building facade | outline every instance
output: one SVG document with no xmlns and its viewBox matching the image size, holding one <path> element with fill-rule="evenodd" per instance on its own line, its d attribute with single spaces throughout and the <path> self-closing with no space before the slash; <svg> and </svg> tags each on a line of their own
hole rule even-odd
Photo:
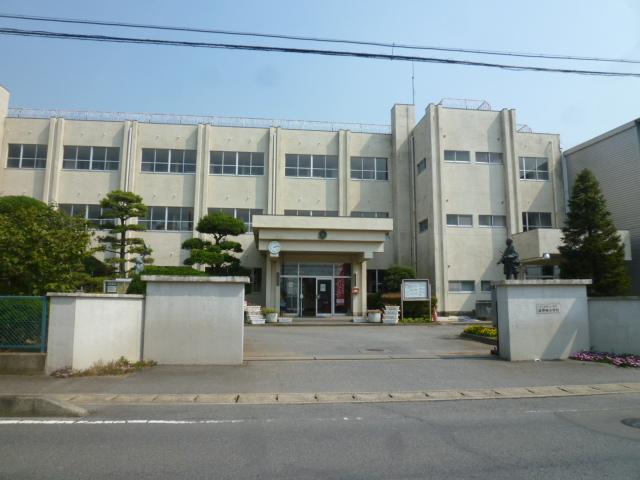
<svg viewBox="0 0 640 480">
<path fill-rule="evenodd" d="M 569 149 L 564 152 L 569 190 L 573 187 L 573 183 L 577 175 L 585 168 L 591 170 L 597 178 L 606 200 L 615 226 L 619 229 L 628 230 L 631 255 L 630 271 L 632 282 L 632 290 L 635 295 L 640 295 L 640 214 L 640 190 L 637 186 L 640 182 L 640 119 L 637 119 Z"/>
<path fill-rule="evenodd" d="M 301 316 L 362 314 L 366 309 L 366 293 L 378 290 L 388 267 L 397 264 L 415 266 L 419 277 L 430 279 L 441 312 L 473 312 L 479 302 L 490 300 L 489 282 L 503 278 L 502 267 L 496 264 L 507 237 L 539 229 L 558 229 L 564 220 L 564 197 L 559 135 L 519 132 L 514 110 L 492 111 L 430 104 L 418 122 L 414 105 L 396 105 L 391 109 L 391 126 L 246 120 L 223 123 L 219 117 L 171 117 L 158 115 L 52 112 L 9 108 L 9 93 L 0 87 L 0 195 L 27 195 L 57 205 L 61 209 L 99 223 L 99 200 L 115 188 L 136 192 L 150 208 L 147 218 L 137 220 L 149 228 L 143 235 L 158 265 L 181 265 L 187 255 L 180 244 L 195 234 L 196 221 L 208 212 L 221 210 L 245 221 L 249 232 L 237 239 L 243 245 L 242 264 L 252 270 L 252 287 L 247 300 Z"/>
</svg>

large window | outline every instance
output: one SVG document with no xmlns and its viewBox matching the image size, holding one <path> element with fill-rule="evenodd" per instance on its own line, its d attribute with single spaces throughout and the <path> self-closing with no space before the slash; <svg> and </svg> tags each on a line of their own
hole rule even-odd
<svg viewBox="0 0 640 480">
<path fill-rule="evenodd" d="M 479 226 L 484 227 L 502 228 L 506 227 L 506 216 L 502 215 L 479 215 Z"/>
<path fill-rule="evenodd" d="M 351 157 L 351 179 L 366 180 L 388 180 L 388 159 L 379 157 Z"/>
<path fill-rule="evenodd" d="M 64 146 L 63 161 L 63 169 L 106 171 L 118 170 L 119 166 L 120 149 L 116 147 L 78 146 Z"/>
<path fill-rule="evenodd" d="M 444 150 L 444 160 L 447 162 L 451 162 L 470 163 L 470 151 Z"/>
<path fill-rule="evenodd" d="M 303 216 L 324 217 L 338 217 L 338 211 L 316 210 L 292 210 L 284 209 L 284 215 L 291 216 Z"/>
<path fill-rule="evenodd" d="M 247 233 L 252 232 L 252 220 L 254 215 L 259 215 L 263 214 L 263 209 L 232 208 L 209 208 L 207 213 L 212 213 L 221 212 L 238 219 L 242 220 L 245 224 L 247 228 Z"/>
<path fill-rule="evenodd" d="M 545 157 L 519 157 L 519 161 L 520 179 L 527 180 L 549 180 L 549 170 L 548 159 Z"/>
<path fill-rule="evenodd" d="M 215 175 L 229 175 L 252 176 L 264 175 L 264 153 L 260 152 L 246 152 L 212 151 L 210 154 L 210 162 L 209 173 Z"/>
<path fill-rule="evenodd" d="M 484 292 L 491 292 L 492 288 L 492 281 L 490 280 L 481 280 L 481 291 Z"/>
<path fill-rule="evenodd" d="M 290 177 L 317 178 L 337 178 L 338 174 L 338 157 L 330 155 L 287 154 L 286 153 L 285 164 L 285 175 Z"/>
<path fill-rule="evenodd" d="M 382 292 L 383 288 L 384 280 L 386 274 L 386 270 L 374 269 L 372 270 L 367 270 L 367 293 L 373 293 Z"/>
<path fill-rule="evenodd" d="M 191 231 L 193 228 L 193 208 L 189 207 L 168 207 L 154 206 L 148 208 L 146 217 L 139 218 L 138 223 L 145 226 L 148 230 L 161 231 Z"/>
<path fill-rule="evenodd" d="M 196 150 L 167 149 L 142 148 L 142 166 L 141 170 L 144 172 L 163 173 L 195 173 L 196 163 Z"/>
<path fill-rule="evenodd" d="M 493 164 L 503 164 L 503 157 L 502 153 L 498 152 L 476 152 L 475 157 L 476 159 L 476 163 Z"/>
<path fill-rule="evenodd" d="M 112 224 L 117 220 L 113 219 L 103 219 L 101 218 L 103 211 L 102 207 L 100 205 L 90 204 L 59 204 L 57 209 L 71 216 L 76 216 L 85 220 L 94 228 L 99 228 L 103 226 L 107 226 Z"/>
<path fill-rule="evenodd" d="M 42 169 L 46 168 L 47 149 L 47 145 L 43 144 L 8 144 L 8 156 L 7 167 L 12 168 L 31 168 Z"/>
<path fill-rule="evenodd" d="M 447 226 L 464 227 L 473 227 L 473 219 L 472 215 L 462 214 L 447 214 L 446 219 Z"/>
<path fill-rule="evenodd" d="M 451 293 L 475 293 L 475 282 L 472 280 L 454 280 L 448 282 L 448 291 Z"/>
<path fill-rule="evenodd" d="M 552 265 L 533 265 L 529 266 L 525 266 L 525 279 L 551 279 L 558 278 L 559 271 Z"/>
<path fill-rule="evenodd" d="M 545 212 L 522 212 L 523 231 L 535 230 L 539 228 L 552 228 L 552 224 L 551 213 Z"/>
<path fill-rule="evenodd" d="M 249 273 L 250 283 L 245 285 L 245 294 L 260 293 L 262 289 L 262 268 L 252 268 Z"/>
<path fill-rule="evenodd" d="M 350 215 L 351 217 L 364 218 L 389 218 L 389 213 L 387 212 L 379 212 L 359 211 L 352 211 Z"/>
</svg>

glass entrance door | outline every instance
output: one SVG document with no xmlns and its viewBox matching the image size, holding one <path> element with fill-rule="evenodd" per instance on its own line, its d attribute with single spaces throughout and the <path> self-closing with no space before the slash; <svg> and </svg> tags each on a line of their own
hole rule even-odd
<svg viewBox="0 0 640 480">
<path fill-rule="evenodd" d="M 300 293 L 300 315 L 304 317 L 311 317 L 316 316 L 316 277 L 311 277 L 309 278 L 305 277 L 300 279 L 301 284 Z"/>
<path fill-rule="evenodd" d="M 317 289 L 316 287 L 317 294 L 316 296 L 317 300 L 316 311 L 316 315 L 330 315 L 333 313 L 332 304 L 333 295 L 332 294 L 333 279 L 329 278 L 330 279 L 317 278 Z"/>
</svg>

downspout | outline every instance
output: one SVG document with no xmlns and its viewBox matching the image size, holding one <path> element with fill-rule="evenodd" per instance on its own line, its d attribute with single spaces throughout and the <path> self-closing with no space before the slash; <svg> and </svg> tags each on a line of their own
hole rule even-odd
<svg viewBox="0 0 640 480">
<path fill-rule="evenodd" d="M 416 193 L 415 170 L 415 138 L 412 134 L 410 146 L 411 150 L 410 157 L 410 177 L 412 197 L 411 198 L 411 236 L 412 240 L 411 245 L 411 259 L 413 268 L 417 270 L 417 249 L 416 214 Z"/>
</svg>

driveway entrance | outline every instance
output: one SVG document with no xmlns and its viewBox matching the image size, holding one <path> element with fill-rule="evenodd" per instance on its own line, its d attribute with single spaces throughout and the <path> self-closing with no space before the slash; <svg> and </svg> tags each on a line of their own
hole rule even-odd
<svg viewBox="0 0 640 480">
<path fill-rule="evenodd" d="M 349 326 L 294 326 L 271 327 L 257 326 L 245 328 L 244 353 L 245 360 L 291 359 L 358 359 L 460 357 L 489 356 L 491 346 L 458 337 L 464 327 L 453 325 L 435 325 L 369 326 L 365 325 Z"/>
</svg>

